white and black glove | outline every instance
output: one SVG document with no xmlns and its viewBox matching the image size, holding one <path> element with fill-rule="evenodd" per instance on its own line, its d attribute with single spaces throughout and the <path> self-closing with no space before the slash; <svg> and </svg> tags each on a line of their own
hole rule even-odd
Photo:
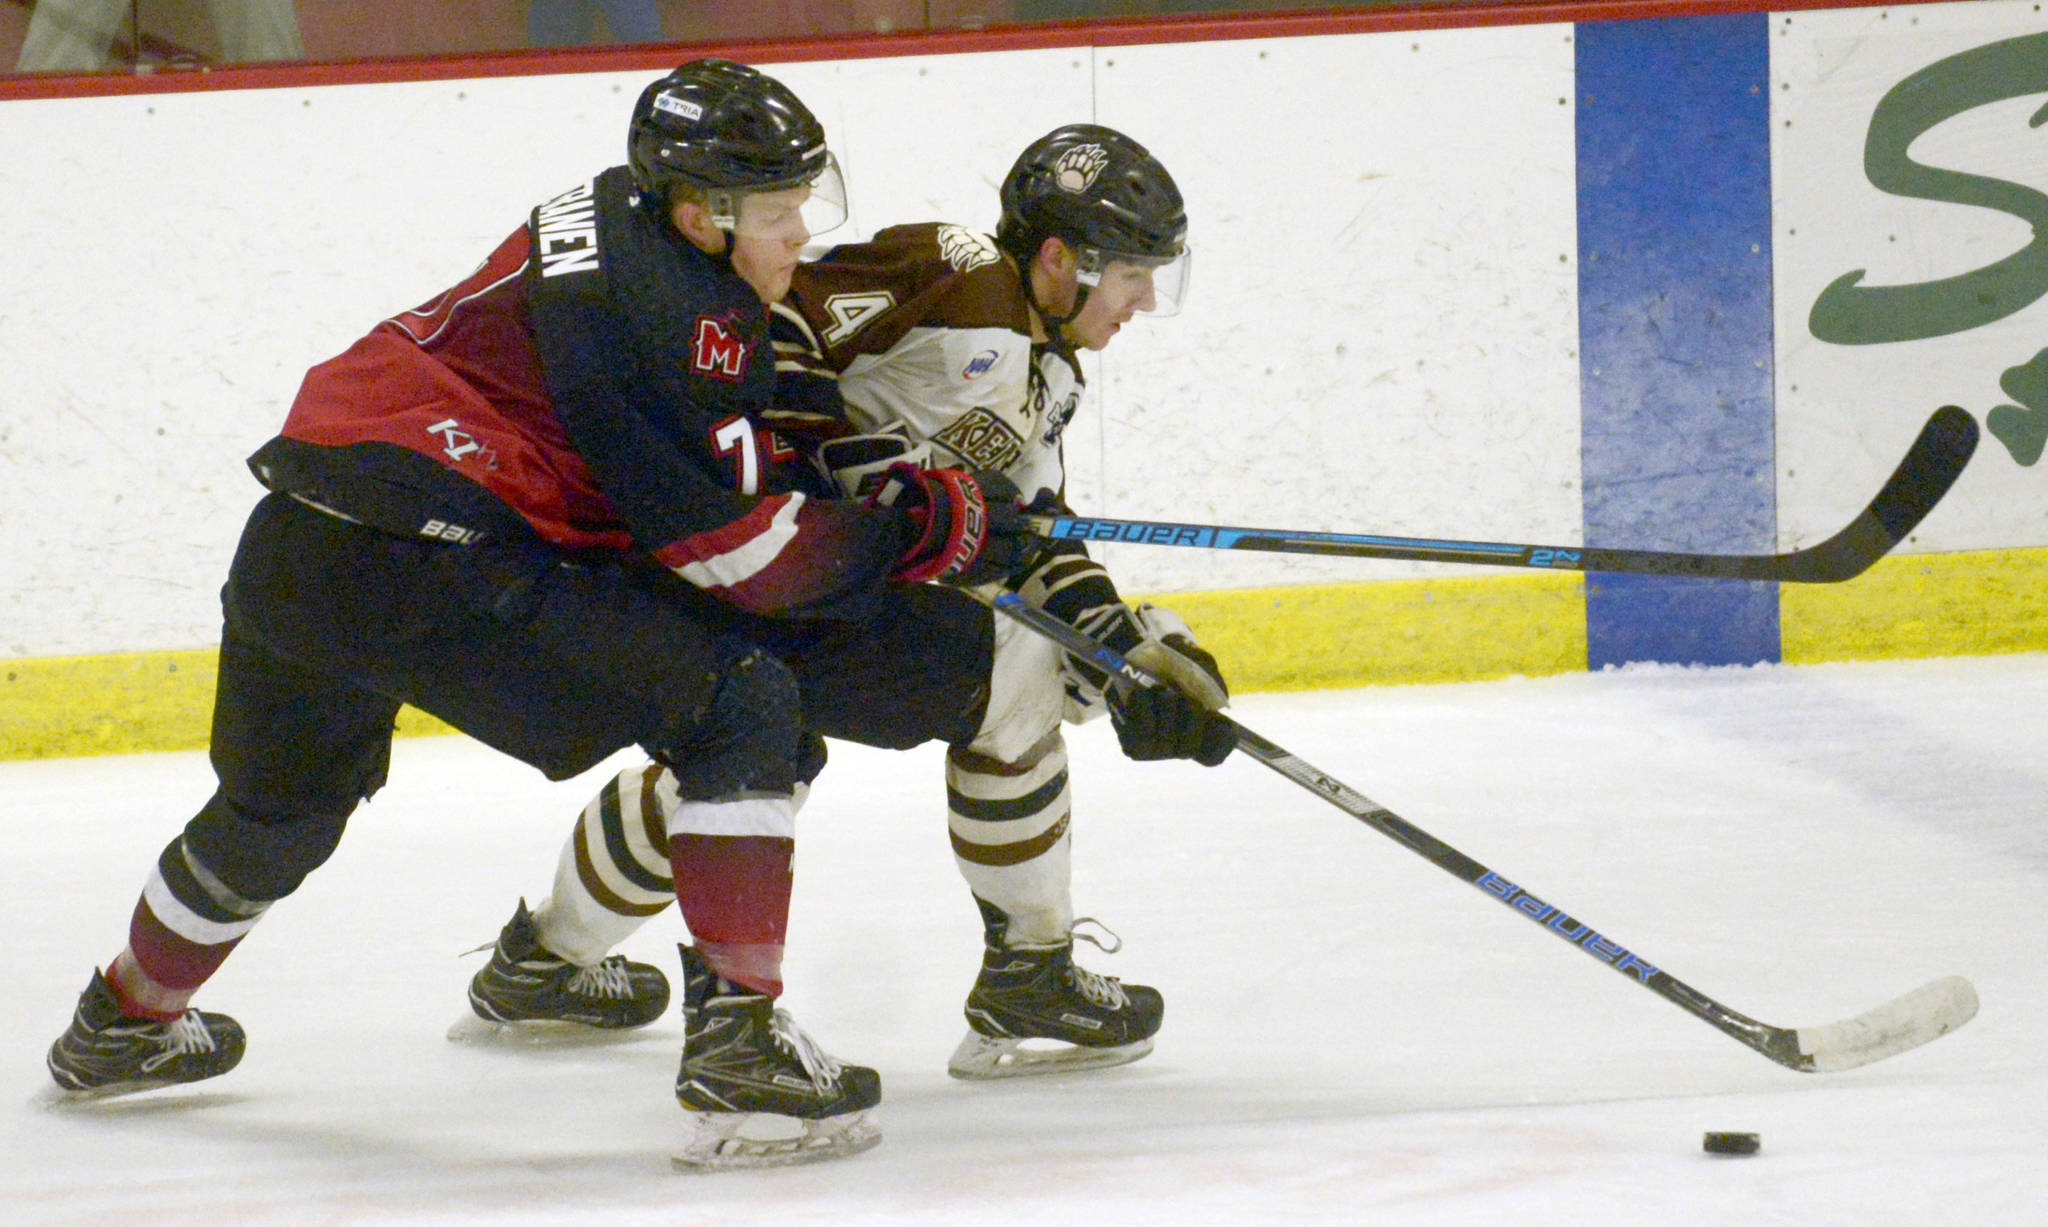
<svg viewBox="0 0 2048 1227">
<path fill-rule="evenodd" d="M 902 433 L 887 431 L 870 434 L 846 436 L 825 441 L 816 448 L 816 464 L 830 476 L 844 496 L 864 499 L 874 494 L 887 477 L 889 469 L 896 464 L 905 462 L 921 467 L 931 467 L 932 446 L 928 441 L 912 440 Z"/>
<path fill-rule="evenodd" d="M 1162 680 L 1157 686 L 1113 685 L 1106 698 L 1123 753 L 1135 761 L 1187 758 L 1210 767 L 1221 763 L 1236 746 L 1235 724 L 1219 714 L 1228 701 L 1227 687 L 1212 655 L 1198 645 L 1185 622 L 1171 611 L 1146 603 L 1138 605 L 1135 618 L 1144 638 L 1122 654 L 1130 663 Z"/>
</svg>

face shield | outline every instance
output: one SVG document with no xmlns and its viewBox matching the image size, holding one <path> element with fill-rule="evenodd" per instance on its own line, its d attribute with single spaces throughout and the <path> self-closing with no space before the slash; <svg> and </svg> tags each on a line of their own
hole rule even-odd
<svg viewBox="0 0 2048 1227">
<path fill-rule="evenodd" d="M 801 244 L 842 224 L 848 216 L 846 189 L 837 161 L 828 151 L 824 168 L 810 183 L 787 188 L 745 193 L 715 192 L 709 202 L 715 226 L 741 238 Z"/>
<path fill-rule="evenodd" d="M 1082 251 L 1076 278 L 1093 293 L 1108 292 L 1122 301 L 1137 301 L 1139 313 L 1162 317 L 1177 314 L 1184 303 L 1191 269 L 1191 252 L 1184 247 L 1178 255 L 1164 258 L 1113 253 L 1090 249 Z"/>
</svg>

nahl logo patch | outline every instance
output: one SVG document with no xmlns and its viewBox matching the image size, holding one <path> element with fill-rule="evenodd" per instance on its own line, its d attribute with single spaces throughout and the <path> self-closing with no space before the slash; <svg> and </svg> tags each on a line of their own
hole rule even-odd
<svg viewBox="0 0 2048 1227">
<path fill-rule="evenodd" d="M 949 265 L 959 272 L 968 273 L 978 268 L 994 264 L 1000 260 L 1000 251 L 989 236 L 956 225 L 943 225 L 936 231 L 936 240 L 942 255 Z"/>
<path fill-rule="evenodd" d="M 1089 190 L 1109 160 L 1106 151 L 1098 144 L 1091 143 L 1073 147 L 1061 155 L 1054 167 L 1054 179 L 1060 189 L 1072 194 L 1079 194 Z"/>
</svg>

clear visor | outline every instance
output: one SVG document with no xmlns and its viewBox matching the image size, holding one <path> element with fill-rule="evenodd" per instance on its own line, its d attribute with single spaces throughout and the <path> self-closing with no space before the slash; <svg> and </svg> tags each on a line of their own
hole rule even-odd
<svg viewBox="0 0 2048 1227">
<path fill-rule="evenodd" d="M 836 160 L 827 152 L 825 167 L 813 181 L 796 187 L 748 193 L 718 193 L 711 202 L 714 224 L 739 237 L 802 244 L 843 224 L 848 216 L 846 188 Z"/>
<path fill-rule="evenodd" d="M 1170 316 L 1178 313 L 1184 304 L 1191 271 L 1191 252 L 1184 248 L 1179 255 L 1165 259 L 1089 251 L 1084 253 L 1077 274 L 1079 281 L 1093 292 L 1107 292 L 1117 295 L 1121 301 L 1136 301 L 1138 313 L 1156 316 Z"/>
</svg>

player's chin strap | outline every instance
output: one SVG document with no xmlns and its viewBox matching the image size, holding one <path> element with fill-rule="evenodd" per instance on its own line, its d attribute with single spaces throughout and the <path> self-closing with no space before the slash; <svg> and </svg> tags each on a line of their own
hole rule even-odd
<svg viewBox="0 0 2048 1227">
<path fill-rule="evenodd" d="M 737 276 L 737 271 L 733 263 L 733 255 L 736 244 L 736 237 L 733 231 L 719 226 L 718 231 L 725 240 L 723 247 L 718 252 L 703 252 L 705 256 L 722 271 Z M 684 243 L 690 241 L 684 237 Z"/>
<path fill-rule="evenodd" d="M 1077 278 L 1075 299 L 1072 308 L 1062 314 L 1053 313 L 1038 297 L 1031 274 L 1035 258 L 1029 254 L 1012 249 L 1008 252 L 1018 264 L 1023 290 L 1028 304 L 1040 321 L 1048 336 L 1047 345 L 1070 363 L 1075 363 L 1075 351 L 1072 343 L 1063 333 L 1064 326 L 1079 315 L 1093 287 Z M 1080 252 L 1069 244 L 1078 261 Z"/>
<path fill-rule="evenodd" d="M 667 216 L 666 208 L 658 197 L 636 190 L 631 201 L 657 219 L 662 230 L 670 236 L 671 241 L 678 242 L 703 255 L 723 272 L 738 275 L 733 263 L 733 255 L 737 240 L 733 230 L 725 226 L 715 227 L 725 240 L 722 248 L 716 252 L 707 252 L 690 240 Z"/>
</svg>

